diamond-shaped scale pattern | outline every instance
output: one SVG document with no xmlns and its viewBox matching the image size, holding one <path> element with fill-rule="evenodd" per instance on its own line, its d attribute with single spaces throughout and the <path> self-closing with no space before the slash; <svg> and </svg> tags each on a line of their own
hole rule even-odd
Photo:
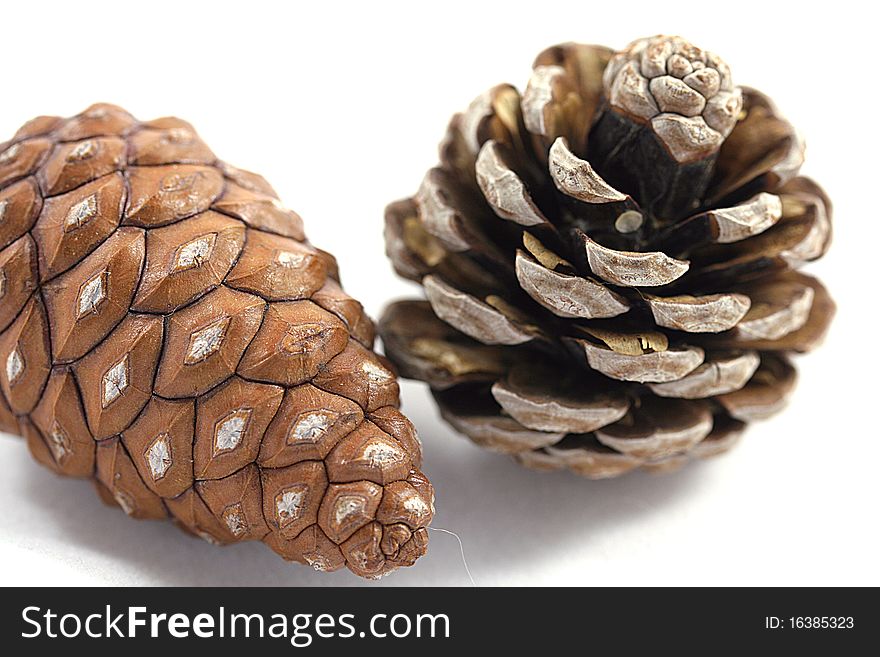
<svg viewBox="0 0 880 657">
<path fill-rule="evenodd" d="M 399 411 L 397 380 L 372 349 L 375 328 L 359 303 L 342 291 L 335 259 L 306 241 L 301 217 L 284 207 L 264 178 L 219 161 L 189 123 L 170 117 L 142 123 L 112 105 L 95 105 L 74 118 L 38 117 L 21 128 L 12 140 L 0 146 L 0 430 L 22 434 L 35 460 L 63 475 L 93 478 L 102 500 L 137 518 L 171 518 L 180 528 L 215 545 L 259 539 L 283 557 L 327 571 L 347 566 L 357 574 L 372 578 L 413 562 L 425 552 L 434 495 L 420 471 L 421 452 L 414 428 Z M 417 509 L 407 496 L 418 495 Z"/>
</svg>

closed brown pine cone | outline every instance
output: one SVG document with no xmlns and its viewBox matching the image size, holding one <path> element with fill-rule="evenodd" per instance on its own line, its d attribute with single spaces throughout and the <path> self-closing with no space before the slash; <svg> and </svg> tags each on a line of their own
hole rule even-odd
<svg viewBox="0 0 880 657">
<path fill-rule="evenodd" d="M 669 470 L 696 456 L 714 455 L 732 445 L 747 422 L 779 411 L 796 380 L 788 354 L 807 351 L 820 341 L 835 309 L 821 282 L 796 270 L 823 255 L 831 239 L 831 205 L 818 184 L 798 175 L 804 151 L 796 132 L 761 92 L 734 86 L 729 68 L 719 57 L 674 36 L 637 40 L 619 54 L 598 46 L 563 44 L 540 53 L 524 93 L 509 85 L 497 85 L 453 118 L 441 147 L 441 164 L 428 172 L 416 196 L 390 205 L 386 214 L 386 249 L 399 275 L 422 283 L 428 301 L 403 301 L 390 306 L 379 326 L 388 354 L 404 375 L 429 382 L 445 419 L 479 444 L 514 456 L 525 465 L 543 469 L 567 468 L 591 478 L 611 477 L 638 468 Z"/>
<path fill-rule="evenodd" d="M 26 124 L 0 151 L 0 429 L 24 435 L 35 459 L 62 475 L 93 478 L 102 498 L 136 518 L 172 518 L 180 527 L 216 544 L 260 539 L 283 557 L 329 571 L 346 566 L 360 576 L 375 577 L 412 563 L 425 552 L 433 505 L 433 489 L 421 472 L 421 448 L 413 426 L 399 411 L 397 378 L 372 350 L 375 329 L 359 303 L 342 290 L 334 257 L 308 244 L 299 215 L 283 208 L 264 178 L 220 162 L 187 122 L 170 117 L 143 123 L 113 105 L 95 105 L 74 118 L 40 117 Z"/>
</svg>

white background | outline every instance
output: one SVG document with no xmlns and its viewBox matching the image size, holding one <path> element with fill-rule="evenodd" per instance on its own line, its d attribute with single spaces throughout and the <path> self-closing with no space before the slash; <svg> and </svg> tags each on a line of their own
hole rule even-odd
<svg viewBox="0 0 880 657">
<path fill-rule="evenodd" d="M 116 2 L 103 5 L 80 0 L 50 6 L 47 2 L 5 3 L 0 10 L 3 62 L 0 84 L 0 130 L 5 136 L 36 114 L 72 115 L 95 101 L 116 102 L 144 120 L 174 113 L 192 122 L 220 158 L 266 175 L 288 205 L 303 215 L 311 241 L 339 256 L 345 286 L 375 318 L 388 300 L 418 291 L 395 277 L 383 255 L 382 210 L 386 202 L 414 193 L 424 171 L 433 163 L 448 117 L 482 91 L 503 80 L 524 87 L 533 57 L 545 46 L 570 39 L 622 47 L 635 37 L 676 32 L 727 58 L 736 81 L 767 91 L 807 137 L 809 148 L 805 172 L 821 181 L 836 202 L 834 248 L 812 271 L 822 276 L 839 303 L 839 315 L 823 348 L 797 362 L 802 381 L 786 413 L 752 428 L 734 453 L 667 475 L 638 474 L 594 483 L 571 475 L 534 473 L 475 447 L 442 425 L 422 384 L 403 385 L 404 408 L 422 431 L 428 474 L 437 490 L 436 526 L 460 533 L 475 580 L 482 585 L 535 584 L 878 585 L 878 466 L 880 447 L 875 393 L 878 345 L 876 299 L 878 218 L 876 40 L 864 3 L 755 2 L 718 3 L 622 2 L 443 2 L 421 3 Z M 100 504 L 88 482 L 57 478 L 31 461 L 21 439 L 0 435 L 0 580 L 3 584 L 326 585 L 363 583 L 346 571 L 326 576 L 283 561 L 259 543 L 217 549 L 185 535 L 167 523 L 135 522 Z M 413 567 L 371 585 L 468 584 L 454 537 L 433 533 L 430 552 Z"/>
</svg>

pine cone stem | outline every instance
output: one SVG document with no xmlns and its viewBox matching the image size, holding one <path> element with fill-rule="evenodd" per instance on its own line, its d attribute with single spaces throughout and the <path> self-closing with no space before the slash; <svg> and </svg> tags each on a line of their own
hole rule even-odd
<svg viewBox="0 0 880 657">
<path fill-rule="evenodd" d="M 700 206 L 711 179 L 719 148 L 731 130 L 741 107 L 741 92 L 732 85 L 729 69 L 721 59 L 680 39 L 660 36 L 635 42 L 626 50 L 614 56 L 605 71 L 603 79 L 605 102 L 590 133 L 588 147 L 590 160 L 608 182 L 618 188 L 631 190 L 640 201 L 641 207 L 661 226 L 692 212 Z"/>
</svg>

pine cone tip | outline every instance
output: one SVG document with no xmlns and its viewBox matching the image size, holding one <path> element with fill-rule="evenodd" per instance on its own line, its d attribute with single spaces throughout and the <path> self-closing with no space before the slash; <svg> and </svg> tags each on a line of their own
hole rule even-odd
<svg viewBox="0 0 880 657">
<path fill-rule="evenodd" d="M 677 162 L 684 163 L 704 158 L 716 152 L 733 128 L 742 107 L 742 91 L 733 85 L 730 69 L 720 57 L 697 47 L 682 38 L 663 35 L 636 41 L 612 57 L 603 76 L 603 89 L 611 108 L 649 126 Z"/>
</svg>

